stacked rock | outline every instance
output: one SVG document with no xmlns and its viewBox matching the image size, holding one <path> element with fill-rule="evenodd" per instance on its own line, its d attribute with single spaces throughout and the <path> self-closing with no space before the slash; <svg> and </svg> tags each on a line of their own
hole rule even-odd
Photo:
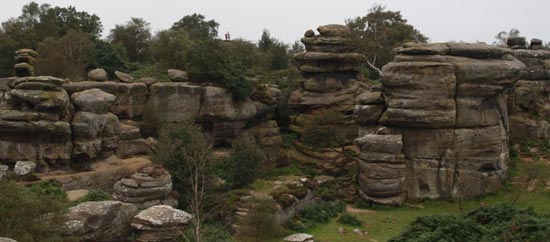
<svg viewBox="0 0 550 242">
<path fill-rule="evenodd" d="M 110 94 L 97 89 L 91 89 L 80 92 L 77 92 L 70 95 L 77 112 L 75 114 L 71 124 L 73 132 L 73 157 L 83 161 L 93 161 L 99 158 L 104 158 L 114 154 L 118 145 L 120 130 L 120 123 L 118 117 L 108 111 L 116 100 L 116 96 Z"/>
<path fill-rule="evenodd" d="M 377 123 L 384 126 L 364 135 L 355 141 L 362 150 L 359 177 L 361 193 L 364 199 L 370 202 L 397 205 L 408 199 L 438 198 L 445 197 L 470 197 L 496 191 L 501 187 L 506 177 L 509 162 L 508 145 L 508 120 L 505 93 L 517 80 L 525 65 L 511 56 L 509 49 L 481 44 L 444 43 L 446 44 L 408 44 L 396 50 L 398 54 L 393 61 L 384 67 L 381 77 L 382 89 L 386 108 Z"/>
<path fill-rule="evenodd" d="M 538 39 L 534 38 L 533 40 L 532 38 L 530 44 L 529 49 L 534 50 L 542 50 L 544 49 L 543 42 L 541 39 Z"/>
<path fill-rule="evenodd" d="M 296 114 L 292 116 L 290 128 L 301 136 L 307 128 L 316 125 L 315 121 L 325 116 L 337 117 L 338 127 L 351 146 L 353 138 L 357 136 L 358 127 L 351 114 L 354 108 L 354 98 L 365 90 L 364 79 L 358 71 L 366 58 L 361 54 L 355 53 L 351 43 L 350 31 L 348 27 L 343 25 L 327 25 L 318 27 L 319 36 L 312 30 L 308 30 L 301 40 L 306 48 L 306 52 L 296 54 L 294 58 L 304 78 L 301 82 L 300 90 L 294 91 L 289 99 L 289 105 Z M 313 152 L 297 142 L 289 155 L 298 160 L 309 160 L 322 171 L 329 171 L 330 175 L 338 175 L 348 163 L 353 163 L 335 152 L 325 150 L 319 153 Z"/>
<path fill-rule="evenodd" d="M 135 233 L 135 241 L 140 242 L 161 242 L 178 241 L 182 238 L 185 227 L 189 224 L 193 216 L 187 212 L 176 209 L 169 206 L 160 205 L 151 207 L 141 212 L 135 216 L 131 225 Z"/>
<path fill-rule="evenodd" d="M 525 37 L 521 37 L 517 36 L 519 37 L 509 37 L 507 40 L 507 44 L 509 48 L 514 49 L 526 49 L 526 41 Z"/>
<path fill-rule="evenodd" d="M 16 75 L 20 77 L 34 76 L 34 70 L 35 58 L 39 54 L 35 51 L 31 49 L 20 49 L 15 52 L 15 63 L 14 67 Z"/>
<path fill-rule="evenodd" d="M 172 189 L 172 183 L 170 174 L 164 169 L 156 167 L 147 167 L 142 169 L 128 178 L 124 178 L 115 183 L 113 187 L 113 196 L 116 200 L 136 205 L 138 208 L 143 209 L 157 205 L 168 205 L 173 207 L 177 206 L 177 200 L 170 196 Z"/>
<path fill-rule="evenodd" d="M 524 139 L 539 139 L 543 140 L 550 137 L 550 123 L 547 121 L 550 116 L 550 101 L 549 97 L 550 89 L 550 51 L 544 49 L 542 45 L 543 40 L 533 39 L 529 50 L 521 49 L 513 50 L 513 55 L 519 60 L 524 63 L 527 67 L 521 74 L 519 80 L 514 87 L 514 92 L 508 96 L 508 103 L 510 114 L 510 125 L 512 141 L 520 141 Z"/>
<path fill-rule="evenodd" d="M 103 69 L 99 68 L 97 68 L 88 72 L 88 79 L 91 81 L 103 82 L 108 80 L 108 76 L 107 72 Z"/>
<path fill-rule="evenodd" d="M 71 138 L 71 127 L 69 123 L 71 119 L 71 107 L 69 96 L 62 86 L 66 81 L 58 78 L 42 76 L 24 77 L 11 80 L 0 104 L 0 161 L 12 164 L 20 160 L 36 161 L 41 166 L 62 164 L 70 160 L 72 147 Z"/>
<path fill-rule="evenodd" d="M 126 158 L 143 155 L 150 155 L 152 152 L 152 143 L 150 139 L 141 138 L 140 132 L 139 123 L 131 120 L 126 120 L 122 121 L 121 120 L 120 139 L 117 149 L 117 156 L 120 158 Z"/>
</svg>

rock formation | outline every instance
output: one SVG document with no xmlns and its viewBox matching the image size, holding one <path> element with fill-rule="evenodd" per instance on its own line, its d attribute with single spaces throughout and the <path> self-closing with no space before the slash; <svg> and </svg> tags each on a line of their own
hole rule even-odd
<svg viewBox="0 0 550 242">
<path fill-rule="evenodd" d="M 168 206 L 160 205 L 151 207 L 141 212 L 135 216 L 131 224 L 131 226 L 135 233 L 135 241 L 140 242 L 158 242 L 179 241 L 183 234 L 185 228 L 190 222 L 193 217 L 192 215 L 186 212 Z"/>
<path fill-rule="evenodd" d="M 15 62 L 14 69 L 17 76 L 20 77 L 34 76 L 34 65 L 36 60 L 34 59 L 36 58 L 38 54 L 36 51 L 29 49 L 21 49 L 15 52 Z"/>
<path fill-rule="evenodd" d="M 173 207 L 177 207 L 177 200 L 171 197 L 170 193 L 172 190 L 172 183 L 170 174 L 165 170 L 161 168 L 147 167 L 142 169 L 128 178 L 124 178 L 115 183 L 113 190 L 113 196 L 116 200 L 136 205 L 140 209 L 145 209 L 152 206 L 161 205 L 168 205 Z"/>
<path fill-rule="evenodd" d="M 120 123 L 118 117 L 108 111 L 116 100 L 115 96 L 95 88 L 75 93 L 70 96 L 75 106 L 76 111 L 71 125 L 73 133 L 73 158 L 80 160 L 92 161 L 98 158 L 105 158 L 115 153 L 118 144 L 120 131 Z"/>
<path fill-rule="evenodd" d="M 65 223 L 65 234 L 77 237 L 79 241 L 102 242 L 111 242 L 124 241 L 131 230 L 130 223 L 133 217 L 138 213 L 138 209 L 134 205 L 115 201 L 103 201 L 99 202 L 86 202 L 70 208 L 67 214 L 67 220 Z"/>
<path fill-rule="evenodd" d="M 361 93 L 365 87 L 363 77 L 358 71 L 365 59 L 363 55 L 353 52 L 350 42 L 350 30 L 345 25 L 328 25 L 318 27 L 319 35 L 314 35 L 314 31 L 308 30 L 301 40 L 306 48 L 306 52 L 299 53 L 294 56 L 298 66 L 304 77 L 300 84 L 300 89 L 292 93 L 288 104 L 296 114 L 291 117 L 291 130 L 302 136 L 306 129 L 316 125 L 317 120 L 330 116 L 338 117 L 336 121 L 338 129 L 347 139 L 347 145 L 351 145 L 353 140 L 356 136 L 358 127 L 354 121 L 352 115 L 355 97 Z M 290 157 L 311 164 L 324 174 L 331 175 L 342 175 L 347 168 L 352 166 L 353 162 L 328 149 L 319 152 L 313 151 L 304 146 L 301 142 L 297 142 L 289 154 Z"/>
<path fill-rule="evenodd" d="M 519 81 L 515 84 L 513 92 L 508 95 L 508 104 L 510 115 L 510 128 L 512 141 L 519 141 L 529 139 L 538 139 L 542 140 L 550 138 L 550 73 L 550 51 L 542 49 L 542 40 L 533 39 L 529 49 L 518 49 L 513 50 L 513 55 L 528 67 L 520 74 Z M 508 46 L 513 49 L 514 46 Z"/>
<path fill-rule="evenodd" d="M 480 44 L 465 44 L 447 43 L 445 44 L 408 44 L 396 50 L 398 54 L 393 61 L 384 67 L 381 82 L 385 108 L 377 123 L 381 127 L 372 122 L 379 112 L 380 95 L 373 92 L 363 95 L 355 109 L 359 119 L 370 125 L 370 129 L 364 129 L 360 137 L 355 141 L 361 150 L 361 156 L 359 180 L 362 196 L 368 201 L 377 203 L 398 205 L 406 199 L 415 199 L 449 197 L 470 197 L 496 191 L 502 186 L 508 170 L 508 116 L 504 92 L 514 85 L 525 65 L 513 57 L 508 49 Z"/>
<path fill-rule="evenodd" d="M 66 163 L 71 159 L 72 145 L 71 128 L 70 124 L 72 108 L 69 96 L 62 86 L 66 81 L 58 78 L 43 76 L 26 77 L 11 79 L 0 103 L 0 162 L 12 164 L 19 160 L 36 162 L 43 166 L 50 165 L 58 165 Z"/>
<path fill-rule="evenodd" d="M 99 68 L 95 69 L 94 69 L 88 72 L 88 79 L 91 81 L 103 82 L 108 80 L 108 76 L 107 72 L 103 69 Z"/>
</svg>

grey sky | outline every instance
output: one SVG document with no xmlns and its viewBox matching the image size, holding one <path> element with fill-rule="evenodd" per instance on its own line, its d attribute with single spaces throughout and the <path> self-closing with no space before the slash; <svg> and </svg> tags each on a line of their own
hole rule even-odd
<svg viewBox="0 0 550 242">
<path fill-rule="evenodd" d="M 258 40 L 264 28 L 270 29 L 272 36 L 290 43 L 300 38 L 306 29 L 332 23 L 344 23 L 345 19 L 357 16 L 364 16 L 374 3 L 383 3 L 391 10 L 400 10 L 405 18 L 433 42 L 456 41 L 462 40 L 467 42 L 482 41 L 490 43 L 494 41 L 494 37 L 499 31 L 518 28 L 523 36 L 542 38 L 545 42 L 550 41 L 550 0 L 399 0 L 273 0 L 269 1 L 263 0 L 145 0 L 34 0 L 39 3 L 48 3 L 55 6 L 75 6 L 78 10 L 96 14 L 101 18 L 105 34 L 117 24 L 125 23 L 132 17 L 141 17 L 151 23 L 153 31 L 165 29 L 182 17 L 196 12 L 205 15 L 207 19 L 215 19 L 220 25 L 219 32 L 221 37 L 228 30 L 234 38 L 240 37 L 250 40 Z M 0 0 L 0 22 L 20 15 L 21 7 L 31 0 Z"/>
</svg>

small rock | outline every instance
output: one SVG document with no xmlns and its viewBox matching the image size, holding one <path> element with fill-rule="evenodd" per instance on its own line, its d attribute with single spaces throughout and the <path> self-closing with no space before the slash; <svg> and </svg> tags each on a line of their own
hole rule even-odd
<svg viewBox="0 0 550 242">
<path fill-rule="evenodd" d="M 320 184 L 327 182 L 334 181 L 335 179 L 335 177 L 325 175 L 322 175 L 314 177 L 315 182 L 316 181 Z"/>
<path fill-rule="evenodd" d="M 362 231 L 360 229 L 356 228 L 352 231 L 355 233 L 361 236 L 363 236 L 364 235 Z"/>
<path fill-rule="evenodd" d="M 33 162 L 27 161 L 18 161 L 15 166 L 14 169 L 15 174 L 18 176 L 25 176 L 32 175 L 35 171 L 37 167 L 37 164 Z"/>
<path fill-rule="evenodd" d="M 338 229 L 338 233 L 342 235 L 344 235 L 346 231 L 345 230 L 343 227 L 339 227 Z"/>
<path fill-rule="evenodd" d="M 118 71 L 115 71 L 114 75 L 115 73 L 116 78 L 122 82 L 127 83 L 132 83 L 134 80 L 134 78 L 130 75 L 126 73 Z"/>
<path fill-rule="evenodd" d="M 92 81 L 97 81 L 101 82 L 106 81 L 108 80 L 108 76 L 106 71 L 103 69 L 99 68 L 91 70 L 88 74 L 88 79 Z"/>
<path fill-rule="evenodd" d="M 4 178 L 2 177 L 6 177 L 7 175 L 7 173 L 9 169 L 9 167 L 5 165 L 0 165 L 0 181 Z"/>
<path fill-rule="evenodd" d="M 316 34 L 315 33 L 313 30 L 309 29 L 305 32 L 304 36 L 307 37 L 312 37 Z"/>
<path fill-rule="evenodd" d="M 169 79 L 174 82 L 183 82 L 188 81 L 188 76 L 187 72 L 180 70 L 174 69 L 170 69 L 167 71 Z"/>
<path fill-rule="evenodd" d="M 297 233 L 299 234 L 294 234 L 286 237 L 285 236 L 284 241 L 289 242 L 304 242 L 308 241 L 313 240 L 313 236 L 309 234 L 301 233 Z"/>
</svg>

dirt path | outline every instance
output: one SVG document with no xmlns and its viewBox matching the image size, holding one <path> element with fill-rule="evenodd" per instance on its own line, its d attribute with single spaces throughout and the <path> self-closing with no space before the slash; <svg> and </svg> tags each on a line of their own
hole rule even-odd
<svg viewBox="0 0 550 242">
<path fill-rule="evenodd" d="M 375 212 L 377 211 L 364 209 L 354 208 L 349 205 L 346 206 L 346 211 L 350 213 L 361 214 L 368 214 L 377 213 Z"/>
</svg>

